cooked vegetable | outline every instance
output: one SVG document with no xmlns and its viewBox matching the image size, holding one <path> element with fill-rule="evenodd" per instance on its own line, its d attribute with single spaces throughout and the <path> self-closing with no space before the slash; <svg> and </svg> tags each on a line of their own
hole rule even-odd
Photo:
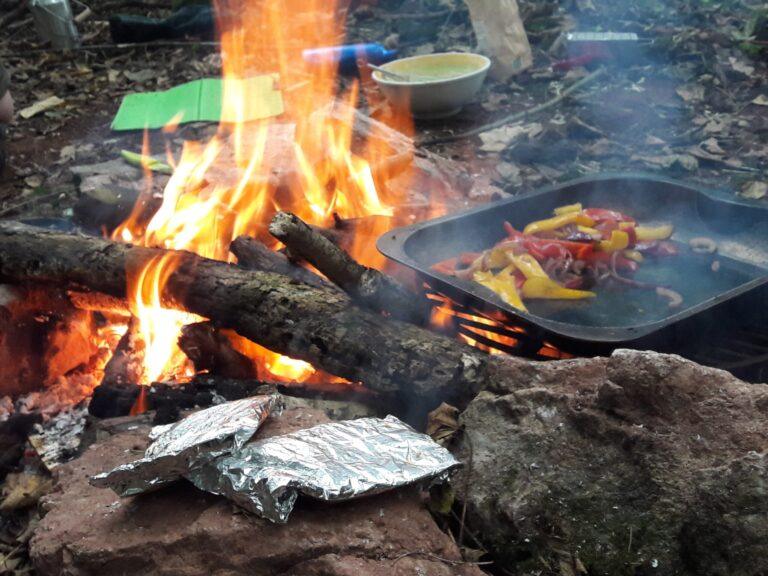
<svg viewBox="0 0 768 576">
<path fill-rule="evenodd" d="M 515 279 L 512 275 L 510 268 L 506 268 L 495 276 L 490 272 L 479 271 L 474 273 L 474 280 L 478 283 L 498 294 L 504 302 L 522 311 L 527 310 L 517 290 Z"/>
<path fill-rule="evenodd" d="M 705 253 L 712 254 L 717 251 L 717 243 L 713 240 L 709 238 L 705 237 L 698 237 L 690 239 L 689 243 L 692 250 L 697 253 Z"/>
<path fill-rule="evenodd" d="M 555 299 L 570 300 L 594 298 L 597 294 L 587 288 L 609 282 L 645 289 L 657 289 L 658 294 L 668 300 L 670 306 L 680 306 L 674 292 L 654 285 L 638 281 L 631 277 L 648 256 L 669 256 L 677 253 L 676 245 L 668 241 L 674 231 L 671 225 L 650 227 L 638 225 L 634 219 L 618 211 L 599 208 L 584 209 L 580 203 L 555 208 L 553 217 L 529 223 L 521 233 L 508 222 L 504 222 L 505 238 L 483 253 L 466 253 L 434 265 L 434 269 L 476 282 L 495 292 L 506 303 L 520 310 L 526 310 L 523 299 Z"/>
<path fill-rule="evenodd" d="M 595 221 L 585 215 L 581 212 L 570 212 L 544 220 L 537 221 L 527 225 L 523 233 L 529 235 L 556 230 L 570 224 L 576 224 L 590 227 L 594 225 Z"/>
<path fill-rule="evenodd" d="M 674 231 L 673 226 L 668 224 L 655 227 L 636 227 L 635 231 L 638 242 L 660 240 L 664 240 L 670 238 Z"/>
<path fill-rule="evenodd" d="M 582 212 L 583 208 L 581 203 L 574 203 L 576 204 L 567 205 L 559 207 L 554 210 L 554 215 L 558 216 L 570 213 L 577 213 Z"/>
<path fill-rule="evenodd" d="M 577 299 L 592 298 L 596 296 L 594 292 L 564 288 L 549 278 L 545 277 L 530 277 L 523 285 L 522 292 L 524 297 L 534 299 L 538 298 L 545 299 Z"/>
<path fill-rule="evenodd" d="M 683 297 L 677 292 L 668 288 L 664 287 L 656 287 L 656 293 L 660 296 L 667 299 L 669 308 L 675 308 L 680 306 L 683 302 Z"/>
</svg>

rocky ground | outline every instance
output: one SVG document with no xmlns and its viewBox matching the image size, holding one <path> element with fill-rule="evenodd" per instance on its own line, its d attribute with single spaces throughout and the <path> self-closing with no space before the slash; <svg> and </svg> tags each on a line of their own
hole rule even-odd
<svg viewBox="0 0 768 576">
<path fill-rule="evenodd" d="M 547 100 L 590 71 L 580 68 L 554 72 L 552 65 L 566 57 L 558 37 L 567 30 L 612 30 L 637 32 L 646 42 L 642 57 L 632 64 L 611 66 L 607 75 L 554 108 L 525 120 L 520 126 L 432 147 L 442 154 L 461 161 L 513 194 L 582 175 L 606 171 L 643 171 L 669 175 L 759 200 L 766 195 L 768 104 L 766 93 L 766 51 L 757 2 L 678 0 L 671 2 L 644 0 L 619 9 L 614 2 L 596 0 L 520 3 L 534 52 L 534 68 L 504 84 L 488 82 L 478 103 L 468 107 L 455 119 L 416 126 L 424 138 L 457 133 Z M 64 103 L 27 119 L 19 117 L 8 131 L 10 166 L 0 186 L 0 215 L 67 215 L 80 193 L 68 168 L 117 158 L 121 149 L 139 150 L 141 134 L 113 134 L 108 127 L 123 95 L 132 91 L 163 90 L 191 79 L 219 74 L 220 62 L 216 47 L 193 41 L 185 45 L 124 48 L 111 47 L 106 19 L 114 13 L 168 15 L 167 3 L 103 2 L 91 2 L 92 15 L 79 26 L 86 42 L 82 50 L 65 55 L 39 48 L 30 18 L 19 14 L 7 24 L 7 35 L 0 49 L 0 60 L 10 71 L 19 111 L 54 95 Z M 348 21 L 350 41 L 377 41 L 399 46 L 404 55 L 446 50 L 472 50 L 475 40 L 464 4 L 458 0 L 381 0 L 353 4 Z M 194 126 L 176 138 L 196 136 Z"/>
</svg>

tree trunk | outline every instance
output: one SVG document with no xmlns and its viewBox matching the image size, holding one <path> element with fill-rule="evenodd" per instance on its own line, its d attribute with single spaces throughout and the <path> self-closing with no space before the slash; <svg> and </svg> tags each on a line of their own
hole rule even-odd
<svg viewBox="0 0 768 576">
<path fill-rule="evenodd" d="M 176 266 L 161 294 L 164 305 L 189 311 L 211 319 L 216 325 L 233 329 L 241 335 L 279 353 L 304 360 L 328 372 L 365 385 L 376 391 L 421 401 L 418 409 L 432 406 L 436 399 L 463 405 L 484 385 L 488 377 L 488 357 L 468 346 L 409 324 L 391 320 L 354 306 L 347 296 L 331 289 L 301 284 L 277 274 L 248 270 L 188 253 L 132 246 L 103 239 L 46 230 L 4 221 L 0 225 L 0 277 L 15 282 L 33 280 L 86 288 L 117 297 L 125 297 L 128 277 L 135 277 L 153 259 L 169 255 Z"/>
</svg>

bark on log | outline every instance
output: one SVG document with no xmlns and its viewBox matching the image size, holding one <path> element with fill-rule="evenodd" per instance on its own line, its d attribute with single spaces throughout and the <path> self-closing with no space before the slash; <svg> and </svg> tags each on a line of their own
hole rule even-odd
<svg viewBox="0 0 768 576">
<path fill-rule="evenodd" d="M 82 311 L 101 312 L 107 314 L 112 314 L 124 317 L 130 317 L 131 313 L 126 301 L 122 299 L 95 292 L 87 292 L 71 290 L 67 292 L 67 296 L 74 307 Z"/>
<path fill-rule="evenodd" d="M 296 283 L 282 275 L 248 270 L 188 253 L 133 246 L 103 239 L 40 229 L 13 222 L 1 222 L 0 227 L 0 277 L 15 282 L 30 280 L 84 287 L 118 297 L 125 297 L 128 276 L 134 277 L 153 259 L 170 255 L 177 267 L 170 276 L 162 294 L 163 304 L 198 314 L 276 352 L 307 361 L 322 369 L 352 381 L 362 382 L 377 392 L 401 395 L 405 398 L 426 400 L 420 408 L 432 408 L 436 399 L 463 405 L 486 383 L 488 376 L 488 357 L 468 346 L 405 323 L 386 319 L 379 315 L 355 307 L 345 295 L 335 291 Z"/>
<path fill-rule="evenodd" d="M 343 250 L 325 237 L 311 229 L 308 225 L 295 215 L 284 212 L 278 212 L 269 226 L 270 233 L 285 244 L 294 256 L 298 256 L 310 263 L 362 305 L 375 311 L 386 312 L 399 319 L 420 325 L 426 320 L 429 310 L 428 302 L 405 288 L 392 278 L 377 270 L 360 265 Z"/>
<path fill-rule="evenodd" d="M 238 259 L 238 264 L 246 269 L 277 273 L 290 277 L 300 282 L 315 286 L 330 286 L 330 284 L 310 270 L 294 264 L 283 254 L 273 251 L 257 239 L 247 236 L 240 236 L 231 243 L 230 250 Z"/>
</svg>

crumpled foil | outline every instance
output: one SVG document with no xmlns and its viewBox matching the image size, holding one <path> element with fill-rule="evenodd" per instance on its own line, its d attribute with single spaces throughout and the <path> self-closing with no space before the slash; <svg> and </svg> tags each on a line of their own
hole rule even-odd
<svg viewBox="0 0 768 576">
<path fill-rule="evenodd" d="M 142 459 L 116 467 L 112 471 L 96 475 L 89 480 L 92 486 L 112 488 L 119 496 L 130 496 L 157 489 L 181 478 L 192 470 L 208 461 L 240 448 L 248 442 L 271 412 L 280 410 L 280 396 L 276 394 L 261 395 L 214 406 L 194 413 L 177 423 L 154 427 L 149 435 L 153 442 L 147 449 Z"/>
<path fill-rule="evenodd" d="M 325 424 L 284 435 L 253 442 L 236 451 L 191 470 L 185 477 L 202 490 L 225 496 L 244 508 L 277 523 L 286 523 L 299 493 L 326 501 L 345 500 L 378 493 L 428 479 L 435 481 L 445 480 L 451 471 L 461 465 L 452 455 L 428 436 L 417 432 L 394 416 L 388 416 L 384 419 L 366 418 Z"/>
</svg>

